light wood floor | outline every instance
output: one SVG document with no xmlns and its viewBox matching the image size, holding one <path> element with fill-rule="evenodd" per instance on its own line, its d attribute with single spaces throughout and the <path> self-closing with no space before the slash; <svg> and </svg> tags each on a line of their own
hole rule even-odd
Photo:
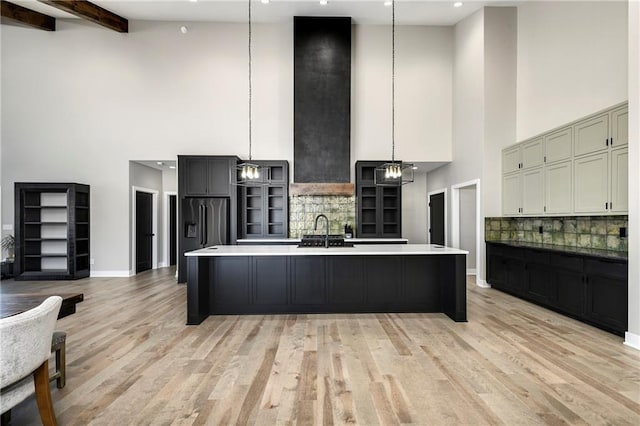
<svg viewBox="0 0 640 426">
<path fill-rule="evenodd" d="M 86 295 L 76 314 L 58 321 L 58 328 L 67 331 L 68 386 L 61 390 L 51 387 L 55 409 L 61 425 L 192 424 L 405 424 L 431 425 L 452 424 L 640 424 L 640 352 L 623 345 L 620 338 L 493 290 L 468 285 L 468 323 L 455 323 L 442 314 L 384 314 L 209 317 L 202 325 L 186 327 L 186 288 L 175 284 L 172 269 L 163 269 L 128 278 L 99 278 L 70 282 L 26 283 L 2 282 L 3 293 L 35 286 L 45 291 L 55 288 L 81 290 Z M 32 398 L 13 410 L 13 425 L 39 424 L 35 403 Z"/>
</svg>

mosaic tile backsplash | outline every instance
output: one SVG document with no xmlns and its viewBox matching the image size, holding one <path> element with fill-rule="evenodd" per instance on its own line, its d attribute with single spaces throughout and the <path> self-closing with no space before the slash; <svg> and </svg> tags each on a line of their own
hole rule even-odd
<svg viewBox="0 0 640 426">
<path fill-rule="evenodd" d="M 329 218 L 330 225 L 329 234 L 344 234 L 344 224 L 350 224 L 355 231 L 356 226 L 355 211 L 355 196 L 291 196 L 289 199 L 289 238 L 300 238 L 305 234 L 323 233 L 325 224 L 323 220 L 319 222 L 319 229 L 314 231 L 314 222 L 317 215 L 323 213 Z"/>
<path fill-rule="evenodd" d="M 575 247 L 613 250 L 618 251 L 628 251 L 628 239 L 620 237 L 620 227 L 628 228 L 628 216 L 573 216 L 569 217 L 518 217 L 514 218 L 498 217 L 485 217 L 485 241 L 491 241 L 508 240 L 522 242 L 529 242 L 551 244 Z M 542 234 L 538 231 L 542 226 Z"/>
</svg>

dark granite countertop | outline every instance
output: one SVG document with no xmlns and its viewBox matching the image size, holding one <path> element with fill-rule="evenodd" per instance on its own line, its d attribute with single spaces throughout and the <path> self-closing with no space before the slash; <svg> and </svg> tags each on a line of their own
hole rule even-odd
<svg viewBox="0 0 640 426">
<path fill-rule="evenodd" d="M 624 251 L 619 251 L 607 250 L 588 248 L 540 243 L 526 242 L 506 240 L 492 241 L 487 240 L 486 242 L 506 245 L 515 247 L 539 249 L 566 253 L 570 254 L 585 255 L 609 259 L 628 261 L 628 252 Z"/>
</svg>

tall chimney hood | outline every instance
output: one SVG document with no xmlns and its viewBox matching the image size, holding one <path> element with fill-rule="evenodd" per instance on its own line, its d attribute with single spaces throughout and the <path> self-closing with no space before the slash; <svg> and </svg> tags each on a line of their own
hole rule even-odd
<svg viewBox="0 0 640 426">
<path fill-rule="evenodd" d="M 294 17 L 294 183 L 291 188 L 294 195 L 326 195 L 330 194 L 353 195 L 353 186 L 350 182 L 351 163 L 350 158 L 351 64 L 351 17 Z"/>
</svg>

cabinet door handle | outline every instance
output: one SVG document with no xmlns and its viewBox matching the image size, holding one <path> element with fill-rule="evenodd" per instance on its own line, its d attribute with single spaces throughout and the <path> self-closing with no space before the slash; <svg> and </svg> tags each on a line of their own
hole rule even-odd
<svg viewBox="0 0 640 426">
<path fill-rule="evenodd" d="M 608 210 L 608 204 L 609 203 L 605 202 L 605 210 Z"/>
<path fill-rule="evenodd" d="M 611 137 L 610 140 L 610 145 L 613 146 L 613 137 Z"/>
<path fill-rule="evenodd" d="M 606 146 L 609 146 L 609 140 L 607 137 L 606 142 Z"/>
</svg>

